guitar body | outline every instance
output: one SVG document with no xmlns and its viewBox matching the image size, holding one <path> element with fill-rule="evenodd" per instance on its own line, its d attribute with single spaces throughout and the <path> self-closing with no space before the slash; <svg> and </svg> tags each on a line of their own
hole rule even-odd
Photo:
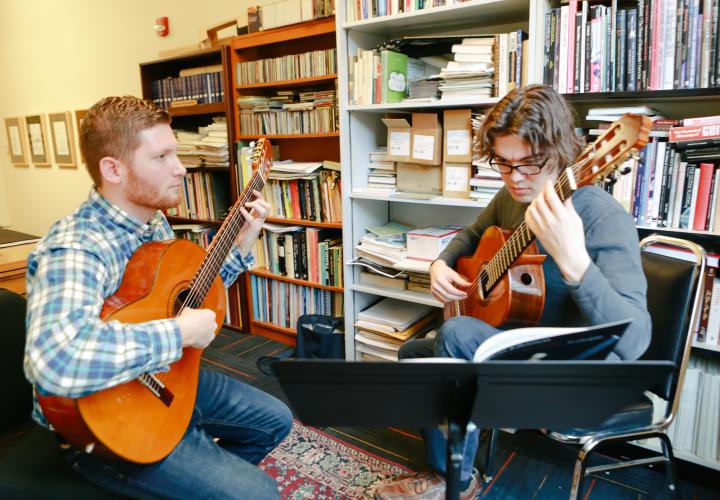
<svg viewBox="0 0 720 500">
<path fill-rule="evenodd" d="M 536 243 L 533 241 L 520 255 L 492 290 L 488 296 L 483 299 L 476 287 L 473 295 L 462 301 L 454 301 L 445 305 L 444 316 L 446 320 L 452 317 L 462 315 L 474 317 L 496 327 L 521 327 L 534 326 L 541 318 L 544 307 L 545 285 L 544 274 L 542 265 L 545 259 L 545 255 L 539 255 Z M 459 258 L 455 268 L 458 273 L 470 281 L 474 280 L 501 249 L 513 232 L 493 226 L 485 231 L 473 256 Z"/>
<path fill-rule="evenodd" d="M 57 396 L 38 396 L 43 412 L 54 429 L 76 447 L 107 456 L 111 456 L 138 463 L 150 463 L 160 460 L 169 454 L 183 437 L 192 416 L 197 390 L 201 349 L 185 347 L 181 358 L 170 365 L 170 371 L 154 374 L 172 394 L 172 401 L 165 402 L 137 379 L 76 399 Z M 183 298 L 181 294 L 188 290 L 194 274 L 207 254 L 203 249 L 186 239 L 146 243 L 138 248 L 129 261 L 120 286 L 116 293 L 105 301 L 100 317 L 105 322 L 137 323 L 175 317 Z M 220 277 L 216 276 L 201 307 L 216 311 L 217 324 L 222 326 L 225 316 L 225 291 Z"/>
</svg>

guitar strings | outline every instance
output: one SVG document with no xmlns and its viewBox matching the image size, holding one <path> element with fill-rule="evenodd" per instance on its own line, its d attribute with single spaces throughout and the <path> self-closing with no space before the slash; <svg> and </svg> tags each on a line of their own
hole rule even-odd
<svg viewBox="0 0 720 500">
<path fill-rule="evenodd" d="M 228 216 L 231 220 L 221 228 L 208 249 L 206 255 L 196 276 L 191 283 L 191 290 L 182 307 L 197 307 L 202 303 L 214 280 L 218 270 L 225 258 L 245 220 L 239 208 L 249 202 L 253 190 L 261 190 L 265 183 L 261 175 L 257 171 L 246 187 L 244 195 L 232 208 Z"/>
<path fill-rule="evenodd" d="M 186 298 L 178 314 L 186 307 L 197 307 L 204 301 L 221 265 L 245 221 L 244 217 L 238 208 L 249 202 L 253 190 L 261 191 L 265 184 L 265 180 L 257 170 L 246 187 L 242 197 L 234 204 L 229 213 L 227 224 L 223 225 L 208 249 L 199 270 L 190 285 L 190 292 Z M 257 148 L 258 153 L 252 154 L 255 158 L 262 148 Z"/>
</svg>

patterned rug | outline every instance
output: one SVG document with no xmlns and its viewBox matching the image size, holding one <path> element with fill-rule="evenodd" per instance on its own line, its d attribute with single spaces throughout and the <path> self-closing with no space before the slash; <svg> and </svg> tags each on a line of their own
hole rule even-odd
<svg viewBox="0 0 720 500">
<path fill-rule="evenodd" d="M 285 499 L 317 499 L 372 498 L 374 489 L 379 482 L 412 471 L 398 464 L 376 456 L 311 427 L 306 427 L 295 421 L 290 435 L 269 455 L 260 463 L 260 467 L 277 481 L 281 497 Z"/>
</svg>

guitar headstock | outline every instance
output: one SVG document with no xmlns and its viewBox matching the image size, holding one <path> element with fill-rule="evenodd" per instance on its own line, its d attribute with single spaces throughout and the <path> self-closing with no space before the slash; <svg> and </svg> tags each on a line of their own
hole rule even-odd
<svg viewBox="0 0 720 500">
<path fill-rule="evenodd" d="M 265 138 L 260 138 L 255 143 L 250 157 L 252 170 L 257 173 L 265 180 L 272 166 L 273 161 L 272 156 L 272 147 L 270 141 Z"/>
<path fill-rule="evenodd" d="M 612 123 L 610 127 L 590 145 L 584 151 L 576 161 L 572 169 L 575 177 L 575 181 L 578 186 L 594 184 L 598 179 L 608 176 L 632 154 L 636 154 L 648 143 L 650 130 L 652 126 L 652 120 L 647 116 L 635 114 L 626 114 L 618 120 Z"/>
</svg>

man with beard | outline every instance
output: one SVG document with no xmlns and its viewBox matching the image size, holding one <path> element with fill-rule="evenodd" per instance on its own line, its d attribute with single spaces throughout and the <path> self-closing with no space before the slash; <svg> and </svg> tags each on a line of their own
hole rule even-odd
<svg viewBox="0 0 720 500">
<path fill-rule="evenodd" d="M 108 97 L 95 104 L 83 118 L 80 133 L 81 150 L 94 184 L 89 196 L 76 212 L 54 224 L 28 259 L 28 303 L 25 372 L 37 393 L 77 398 L 135 379 L 141 374 L 162 371 L 182 356 L 184 346 L 204 348 L 212 341 L 216 327 L 214 310 L 185 308 L 177 317 L 139 323 L 102 322 L 99 317 L 104 301 L 118 290 L 127 264 L 136 249 L 146 242 L 173 239 L 173 233 L 161 210 L 176 206 L 182 197 L 182 179 L 186 172 L 177 155 L 177 143 L 170 126 L 170 115 L 153 104 L 134 97 Z M 276 483 L 256 466 L 289 432 L 293 416 L 283 403 L 267 394 L 217 372 L 201 370 L 192 420 L 180 444 L 162 461 L 144 465 L 103 458 L 63 444 L 64 454 L 75 470 L 92 482 L 115 493 L 135 497 L 167 497 L 230 498 L 249 493 L 259 498 L 277 498 Z M 240 209 L 246 221 L 219 273 L 226 287 L 255 262 L 250 252 L 270 206 L 256 190 L 254 199 Z M 32 417 L 40 424 L 49 427 L 36 398 Z"/>
</svg>

